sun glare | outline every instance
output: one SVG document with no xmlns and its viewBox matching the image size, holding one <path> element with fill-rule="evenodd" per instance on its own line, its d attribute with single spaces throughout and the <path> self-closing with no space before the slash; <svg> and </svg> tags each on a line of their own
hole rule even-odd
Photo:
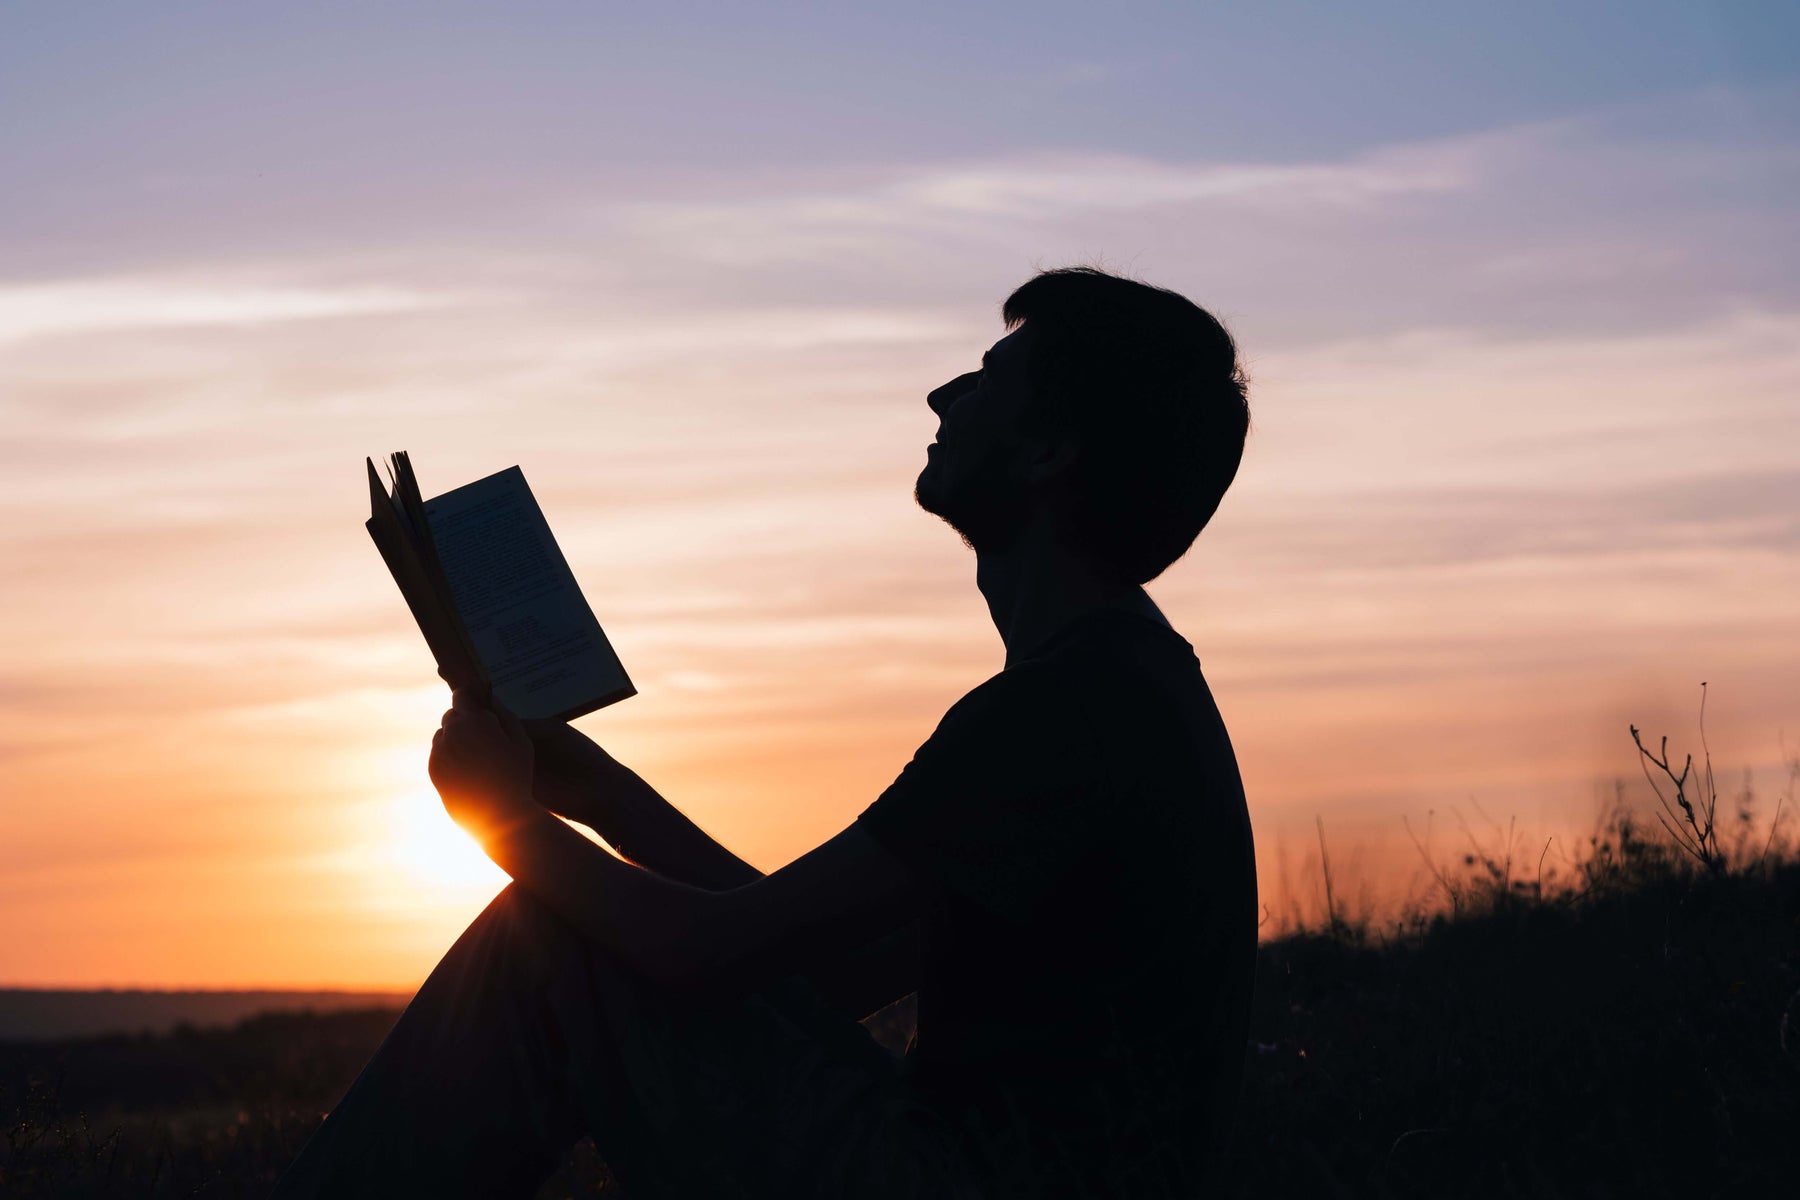
<svg viewBox="0 0 1800 1200">
<path fill-rule="evenodd" d="M 507 883 L 508 876 L 485 855 L 476 841 L 449 818 L 434 790 L 428 787 L 398 795 L 389 807 L 390 822 L 388 856 L 393 865 L 419 884 L 449 889 L 497 889 Z"/>
</svg>

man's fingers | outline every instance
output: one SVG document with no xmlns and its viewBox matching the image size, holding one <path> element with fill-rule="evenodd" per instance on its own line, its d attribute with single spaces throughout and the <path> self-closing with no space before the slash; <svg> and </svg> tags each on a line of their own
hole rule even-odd
<svg viewBox="0 0 1800 1200">
<path fill-rule="evenodd" d="M 496 713 L 483 704 L 472 692 L 459 690 L 454 692 L 452 706 L 445 714 L 446 721 L 453 716 L 459 720 L 476 720 L 497 719 Z"/>
<path fill-rule="evenodd" d="M 438 733 L 458 733 L 466 735 L 482 727 L 495 730 L 509 741 L 529 745 L 530 739 L 519 726 L 518 719 L 507 712 L 496 713 L 480 707 L 473 707 L 459 704 L 444 712 Z M 438 742 L 434 734 L 434 746 Z"/>
<path fill-rule="evenodd" d="M 529 741 L 529 735 L 522 722 L 516 715 L 503 705 L 497 702 L 492 707 L 501 727 L 512 741 Z"/>
</svg>

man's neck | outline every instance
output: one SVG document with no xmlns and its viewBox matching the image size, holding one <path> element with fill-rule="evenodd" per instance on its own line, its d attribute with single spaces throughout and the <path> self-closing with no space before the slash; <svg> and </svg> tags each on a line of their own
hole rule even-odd
<svg viewBox="0 0 1800 1200">
<path fill-rule="evenodd" d="M 1077 618 L 1098 609 L 1123 609 L 1168 624 L 1167 620 L 1142 587 L 1121 582 L 1054 540 L 1045 526 L 1033 525 L 1004 552 L 977 552 L 977 583 L 1006 649 L 1006 665 L 1010 666 Z"/>
</svg>

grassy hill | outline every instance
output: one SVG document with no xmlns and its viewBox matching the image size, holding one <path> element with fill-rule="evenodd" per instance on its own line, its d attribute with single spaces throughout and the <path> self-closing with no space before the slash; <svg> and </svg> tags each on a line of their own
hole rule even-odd
<svg viewBox="0 0 1800 1200">
<path fill-rule="evenodd" d="M 370 991 L 76 989 L 0 988 L 0 1042 L 74 1039 L 126 1032 L 168 1033 L 183 1025 L 200 1026 L 228 1025 L 264 1013 L 282 1011 L 328 1012 L 405 1005 L 410 993 Z"/>
<path fill-rule="evenodd" d="M 1263 945 L 1241 1118 L 1225 1166 L 1227 1196 L 1757 1196 L 1781 1194 L 1800 1174 L 1800 861 L 1783 849 L 1705 866 L 1670 840 L 1645 841 L 1626 819 L 1594 844 L 1575 884 L 1556 894 L 1515 884 L 1502 866 L 1473 855 L 1446 889 L 1455 893 L 1454 915 L 1415 916 L 1386 931 L 1333 923 Z M 260 1016 L 223 1029 L 0 1045 L 0 1193 L 10 1197 L 262 1195 L 394 1020 L 392 1008 Z M 542 1196 L 618 1194 L 584 1143 Z M 904 1009 L 882 1015 L 884 1037 L 904 1036 Z"/>
<path fill-rule="evenodd" d="M 1340 929 L 1266 944 L 1260 956 L 1255 1019 L 1240 1130 L 1228 1160 L 1229 1194 L 1247 1196 L 1770 1196 L 1800 1179 L 1800 863 L 1788 861 L 1756 870 L 1713 874 L 1641 867 L 1586 895 L 1555 900 L 1521 897 L 1452 919 L 1435 919 L 1377 943 L 1361 931 Z"/>
</svg>

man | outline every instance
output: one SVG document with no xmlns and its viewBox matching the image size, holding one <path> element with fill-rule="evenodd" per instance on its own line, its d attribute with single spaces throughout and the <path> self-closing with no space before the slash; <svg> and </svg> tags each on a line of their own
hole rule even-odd
<svg viewBox="0 0 1800 1200">
<path fill-rule="evenodd" d="M 370 1064 L 285 1177 L 278 1195 L 528 1195 L 584 1131 L 633 1197 L 1194 1197 L 1227 1124 L 1240 1080 L 1257 929 L 1251 829 L 1231 744 L 1193 654 L 1141 587 L 1189 548 L 1236 473 L 1249 417 L 1233 340 L 1211 316 L 1177 294 L 1087 268 L 1046 271 L 1017 289 L 1002 309 L 1008 330 L 974 370 L 929 393 L 941 426 L 916 485 L 917 503 L 954 527 L 976 554 L 976 580 L 1005 646 L 1005 668 L 959 700 L 891 786 L 841 834 L 766 877 L 710 839 L 635 774 L 566 725 L 527 730 L 458 693 L 433 742 L 430 773 L 449 811 L 515 880 L 443 959 Z M 918 1029 L 903 1063 L 880 1049 L 856 1021 L 916 990 Z M 551 814 L 589 825 L 618 853 L 611 856 Z"/>
</svg>

